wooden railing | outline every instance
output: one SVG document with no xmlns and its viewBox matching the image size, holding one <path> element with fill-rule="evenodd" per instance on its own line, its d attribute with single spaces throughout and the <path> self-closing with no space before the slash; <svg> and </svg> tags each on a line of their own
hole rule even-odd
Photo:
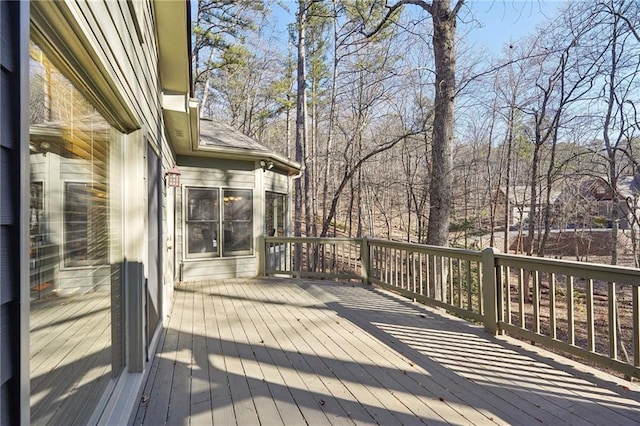
<svg viewBox="0 0 640 426">
<path fill-rule="evenodd" d="M 588 360 L 623 373 L 628 377 L 640 378 L 640 273 L 639 269 L 521 256 L 492 253 L 495 273 L 497 313 L 497 330 L 553 348 Z"/>
<path fill-rule="evenodd" d="M 281 275 L 305 278 L 317 278 L 361 281 L 363 275 L 361 257 L 361 240 L 346 238 L 294 238 L 266 237 L 264 248 L 264 261 L 265 275 Z"/>
<path fill-rule="evenodd" d="M 266 237 L 262 246 L 264 275 L 357 281 L 380 286 L 425 304 L 442 308 L 457 315 L 483 324 L 487 331 L 497 335 L 504 333 L 538 343 L 554 350 L 584 359 L 622 373 L 627 377 L 640 378 L 640 269 L 513 255 L 501 254 L 491 248 L 475 251 L 369 239 L 329 238 L 292 238 Z"/>
</svg>

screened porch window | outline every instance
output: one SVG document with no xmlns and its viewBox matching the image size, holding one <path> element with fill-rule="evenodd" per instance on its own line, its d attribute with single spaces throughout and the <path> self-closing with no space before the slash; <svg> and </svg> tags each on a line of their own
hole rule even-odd
<svg viewBox="0 0 640 426">
<path fill-rule="evenodd" d="M 204 189 L 188 188 L 187 230 L 188 235 L 187 244 L 188 248 L 187 252 L 190 257 L 211 257 L 219 255 L 218 243 L 219 227 L 219 189 Z"/>
<path fill-rule="evenodd" d="M 286 194 L 271 192 L 267 191 L 265 194 L 265 235 L 268 236 L 279 236 L 277 237 L 285 236 L 285 218 Z"/>
<path fill-rule="evenodd" d="M 205 258 L 225 256 L 249 255 L 253 253 L 253 203 L 251 190 L 208 188 L 187 188 L 187 210 L 186 214 L 187 258 Z"/>
<path fill-rule="evenodd" d="M 223 255 L 227 256 L 251 254 L 253 234 L 252 229 L 252 217 L 253 209 L 252 194 L 250 190 L 224 190 L 224 218 Z"/>
</svg>

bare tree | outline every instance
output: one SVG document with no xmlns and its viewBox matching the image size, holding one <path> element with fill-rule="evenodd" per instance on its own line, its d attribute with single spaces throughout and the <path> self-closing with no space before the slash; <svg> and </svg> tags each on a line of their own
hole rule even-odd
<svg viewBox="0 0 640 426">
<path fill-rule="evenodd" d="M 455 46 L 456 22 L 458 13 L 466 0 L 458 0 L 452 8 L 450 0 L 429 1 L 425 0 L 399 0 L 390 6 L 386 0 L 383 6 L 388 9 L 386 15 L 368 36 L 371 37 L 387 25 L 405 5 L 416 5 L 428 13 L 432 18 L 433 32 L 432 43 L 435 65 L 435 77 L 434 122 L 432 133 L 432 167 L 430 183 L 430 210 L 426 244 L 445 246 L 449 245 L 449 228 L 452 199 L 452 164 L 451 149 L 454 136 L 454 104 L 456 92 L 455 67 L 456 63 Z"/>
</svg>

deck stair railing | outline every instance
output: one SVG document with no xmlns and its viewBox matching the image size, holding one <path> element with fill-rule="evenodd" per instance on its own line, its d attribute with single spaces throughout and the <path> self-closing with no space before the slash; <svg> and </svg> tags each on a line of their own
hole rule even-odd
<svg viewBox="0 0 640 426">
<path fill-rule="evenodd" d="M 619 372 L 630 378 L 640 379 L 640 269 L 516 255 L 503 254 L 492 248 L 476 251 L 373 239 L 282 237 L 266 237 L 262 246 L 263 275 L 356 281 L 377 285 L 428 305 L 444 309 L 458 316 L 484 324 L 485 329 L 494 334 L 504 334 L 537 343 L 563 354 L 574 356 Z"/>
</svg>

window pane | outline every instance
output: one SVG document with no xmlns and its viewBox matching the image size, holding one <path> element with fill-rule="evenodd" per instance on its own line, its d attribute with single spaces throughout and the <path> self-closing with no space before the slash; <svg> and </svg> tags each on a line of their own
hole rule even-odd
<svg viewBox="0 0 640 426">
<path fill-rule="evenodd" d="M 217 232 L 218 222 L 200 222 L 196 223 L 188 223 L 187 227 L 188 237 L 187 242 L 189 254 L 200 253 L 217 253 L 218 248 L 217 237 Z"/>
<path fill-rule="evenodd" d="M 268 236 L 285 236 L 285 205 L 286 195 L 272 192 L 265 192 L 265 234 Z"/>
<path fill-rule="evenodd" d="M 251 254 L 252 250 L 253 232 L 252 234 L 253 225 L 252 221 L 253 209 L 252 192 L 249 190 L 224 190 L 224 211 L 223 215 L 224 219 L 223 226 L 224 230 L 223 241 L 223 255 L 240 255 Z"/>
<path fill-rule="evenodd" d="M 236 222 L 230 221 L 224 223 L 224 242 L 223 255 L 244 254 L 249 254 L 243 252 L 249 252 L 252 247 L 252 234 L 251 230 L 252 224 L 247 222 Z"/>
<path fill-rule="evenodd" d="M 218 198 L 218 189 L 196 189 L 190 188 L 188 191 L 188 211 L 187 216 L 189 221 L 196 220 L 218 220 L 219 215 Z"/>
<path fill-rule="evenodd" d="M 106 198 L 105 194 L 91 184 L 79 183 L 65 183 L 64 223 L 65 229 L 65 266 L 81 266 L 107 264 L 108 242 L 108 235 Z"/>
<path fill-rule="evenodd" d="M 209 257 L 218 255 L 219 211 L 219 190 L 215 189 L 187 188 L 187 224 L 187 254 L 191 257 L 198 257 L 197 253 L 209 253 L 200 257 Z"/>
</svg>

